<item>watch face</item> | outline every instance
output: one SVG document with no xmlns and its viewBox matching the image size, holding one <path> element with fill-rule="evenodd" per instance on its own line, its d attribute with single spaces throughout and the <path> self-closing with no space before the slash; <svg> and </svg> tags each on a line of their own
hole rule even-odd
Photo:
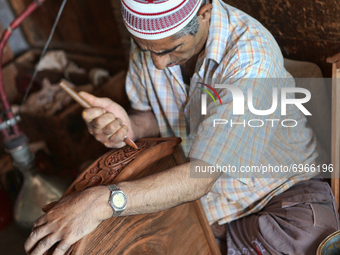
<svg viewBox="0 0 340 255">
<path fill-rule="evenodd" d="M 126 200 L 125 196 L 121 193 L 116 193 L 112 198 L 112 202 L 115 207 L 119 208 L 123 208 L 125 206 Z"/>
</svg>

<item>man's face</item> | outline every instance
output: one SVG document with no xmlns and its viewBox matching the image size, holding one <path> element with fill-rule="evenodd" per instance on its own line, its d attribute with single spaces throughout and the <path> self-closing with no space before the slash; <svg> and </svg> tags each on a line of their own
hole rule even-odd
<svg viewBox="0 0 340 255">
<path fill-rule="evenodd" d="M 162 70 L 167 67 L 171 67 L 175 65 L 182 65 L 192 58 L 196 57 L 203 48 L 207 38 L 208 37 L 210 16 L 211 15 L 212 5 L 210 4 L 206 4 L 200 8 L 197 14 L 198 18 L 199 28 L 196 35 L 186 35 L 174 40 L 172 36 L 165 38 L 157 40 L 150 40 L 142 39 L 132 35 L 133 39 L 139 48 L 143 51 L 150 51 L 151 57 L 154 65 L 157 69 Z"/>
<path fill-rule="evenodd" d="M 208 36 L 209 28 L 209 23 L 211 15 L 212 6 L 213 7 L 211 3 L 202 5 L 197 13 L 198 18 L 199 28 L 196 35 L 186 35 L 174 40 L 172 35 L 166 38 L 155 40 L 148 40 L 139 38 L 135 36 L 131 35 L 133 39 L 139 48 L 143 51 L 150 51 L 151 57 L 154 65 L 157 69 L 162 70 L 167 67 L 171 67 L 175 65 L 182 65 L 191 59 L 194 60 L 202 50 L 204 46 Z"/>
<path fill-rule="evenodd" d="M 153 63 L 157 69 L 161 70 L 167 67 L 171 67 L 175 65 L 182 65 L 201 50 L 197 48 L 201 45 L 200 44 L 201 30 L 200 32 L 200 28 L 198 32 L 195 36 L 189 35 L 183 36 L 175 40 L 171 36 L 163 39 L 155 40 L 148 40 L 142 39 L 132 36 L 135 42 L 139 48 L 143 51 L 150 51 L 151 56 Z"/>
</svg>

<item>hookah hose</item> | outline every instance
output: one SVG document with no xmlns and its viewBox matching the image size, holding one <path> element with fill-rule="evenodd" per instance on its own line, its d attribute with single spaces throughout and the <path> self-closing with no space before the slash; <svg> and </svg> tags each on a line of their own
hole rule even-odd
<svg viewBox="0 0 340 255">
<path fill-rule="evenodd" d="M 7 117 L 7 121 L 13 120 L 15 118 L 7 98 L 4 88 L 2 76 L 2 58 L 4 47 L 7 41 L 14 30 L 35 10 L 43 3 L 47 0 L 35 0 L 29 5 L 28 5 L 26 9 L 16 18 L 14 20 L 4 31 L 1 37 L 0 42 L 0 99 L 2 103 L 4 109 L 4 113 L 5 113 Z M 53 26 L 48 39 L 41 54 L 40 58 L 38 62 L 39 63 L 46 51 L 50 43 L 54 33 L 62 12 L 67 1 L 68 0 L 63 0 L 56 19 Z M 37 74 L 38 63 L 35 68 L 34 72 L 19 109 L 19 113 L 20 113 L 22 106 L 26 100 L 29 92 L 32 86 L 34 80 Z M 19 128 L 15 120 L 13 125 L 12 123 L 12 130 L 14 135 L 17 136 L 20 134 Z M 10 135 L 7 129 L 3 129 L 1 132 L 5 139 L 9 139 Z M 3 121 L 0 116 L 0 125 Z"/>
<path fill-rule="evenodd" d="M 12 33 L 14 29 L 16 29 L 22 22 L 27 17 L 38 7 L 46 0 L 36 0 L 29 5 L 9 26 L 5 29 L 0 40 L 0 99 L 2 103 L 8 120 L 13 119 L 14 115 L 11 110 L 10 105 L 8 101 L 7 96 L 4 89 L 2 75 L 2 58 L 4 47 L 5 46 L 7 41 Z M 13 133 L 16 135 L 20 134 L 19 133 L 19 129 L 17 124 L 15 123 L 12 127 Z M 9 138 L 9 135 L 8 130 L 5 129 L 1 131 L 5 138 Z M 3 121 L 0 117 L 0 123 L 4 122 Z"/>
</svg>

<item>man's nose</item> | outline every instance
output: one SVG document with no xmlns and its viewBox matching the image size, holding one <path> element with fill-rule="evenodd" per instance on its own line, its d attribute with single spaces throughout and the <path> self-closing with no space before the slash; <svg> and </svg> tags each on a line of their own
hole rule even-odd
<svg viewBox="0 0 340 255">
<path fill-rule="evenodd" d="M 169 62 L 170 64 L 170 58 L 168 54 L 166 54 L 161 56 L 154 53 L 151 53 L 151 57 L 154 65 L 157 69 L 162 70 L 166 67 Z"/>
</svg>

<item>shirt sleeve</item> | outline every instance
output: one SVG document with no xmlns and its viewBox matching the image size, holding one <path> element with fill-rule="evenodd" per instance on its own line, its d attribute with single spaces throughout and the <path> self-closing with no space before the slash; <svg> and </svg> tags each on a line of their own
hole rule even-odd
<svg viewBox="0 0 340 255">
<path fill-rule="evenodd" d="M 144 62 L 143 54 L 138 48 L 135 43 L 131 39 L 131 44 L 130 57 L 129 66 L 126 78 L 126 82 L 125 86 L 127 95 L 130 101 L 132 108 L 138 110 L 144 111 L 151 110 L 151 108 L 148 97 L 147 92 L 145 81 L 145 73 L 144 75 L 145 70 L 143 67 L 143 60 Z"/>
<path fill-rule="evenodd" d="M 279 79 L 269 78 L 273 72 L 277 72 L 278 67 L 270 57 L 257 60 L 249 61 L 244 64 L 239 60 L 234 61 L 234 64 L 225 69 L 224 77 L 220 78 L 217 84 L 226 84 L 235 86 L 243 92 L 244 98 L 244 115 L 233 115 L 234 102 L 232 94 L 228 89 L 219 89 L 217 91 L 221 98 L 222 104 L 217 106 L 212 102 L 208 103 L 207 110 L 207 114 L 202 122 L 200 122 L 194 136 L 192 147 L 189 153 L 189 157 L 202 160 L 219 169 L 226 169 L 226 174 L 246 184 L 251 180 L 252 173 L 240 173 L 241 167 L 250 166 L 258 166 L 262 157 L 271 138 L 275 133 L 280 118 L 280 111 L 279 109 L 270 115 L 256 115 L 251 112 L 248 107 L 248 89 L 252 90 L 252 100 L 254 108 L 260 110 L 266 110 L 272 108 L 273 87 L 281 87 L 277 83 Z M 273 119 L 276 121 L 268 121 L 268 119 Z M 279 81 L 284 82 L 284 78 Z M 283 65 L 282 72 L 284 72 Z"/>
</svg>

